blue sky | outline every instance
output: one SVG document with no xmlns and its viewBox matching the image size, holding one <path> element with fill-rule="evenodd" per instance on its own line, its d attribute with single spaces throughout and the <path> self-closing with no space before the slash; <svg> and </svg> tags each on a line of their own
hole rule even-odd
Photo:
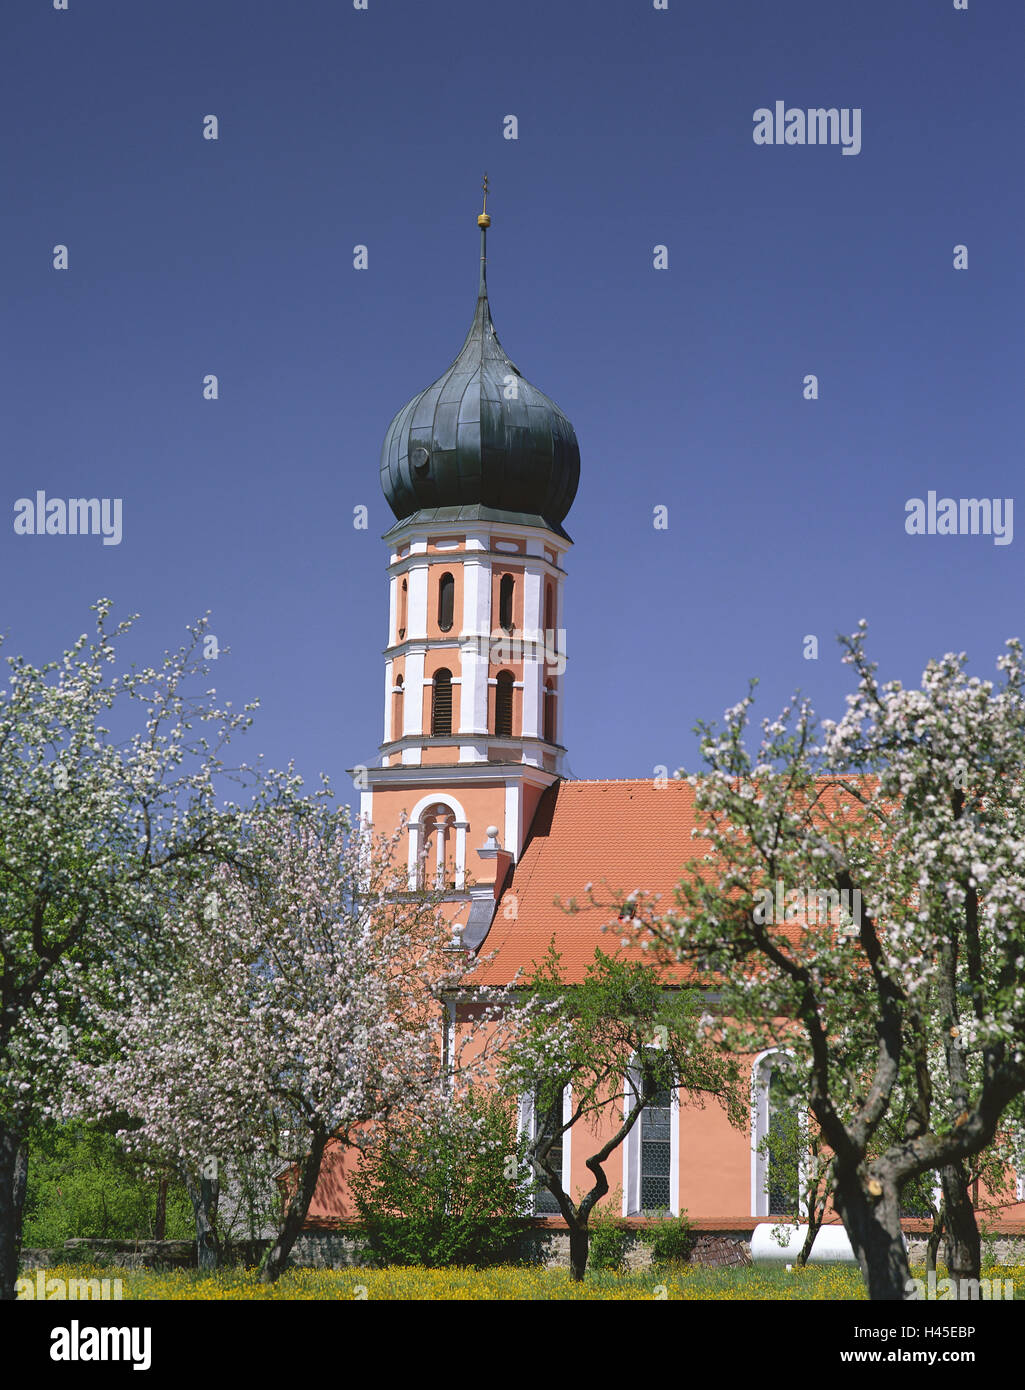
<svg viewBox="0 0 1025 1390">
<path fill-rule="evenodd" d="M 1025 634 L 1021 135 L 1025 9 L 1009 0 L 957 10 L 946 0 L 671 1 L 662 13 L 647 0 L 373 1 L 360 13 L 345 0 L 68 3 L 8 0 L 0 25 L 7 67 L 0 99 L 8 153 L 0 225 L 5 332 L 0 618 L 8 652 L 54 658 L 90 625 L 89 604 L 103 593 L 142 617 L 127 653 L 151 661 L 206 609 L 223 646 L 213 681 L 223 698 L 262 704 L 239 753 L 330 775 L 347 800 L 346 767 L 373 759 L 382 733 L 388 511 L 378 483 L 380 445 L 394 412 L 444 370 L 461 346 L 476 300 L 480 176 L 490 173 L 489 290 L 497 330 L 512 359 L 573 421 L 581 446 L 581 486 L 568 520 L 566 739 L 576 777 L 647 777 L 656 765 L 696 766 L 695 720 L 716 718 L 760 676 L 758 713 L 772 713 L 799 686 L 824 716 L 839 717 L 850 680 L 834 638 L 865 617 L 882 676 L 916 683 L 928 658 L 966 649 L 975 674 L 990 675 L 1006 637 Z M 940 496 L 1015 499 L 1014 542 L 996 546 L 992 536 L 907 536 L 904 503 L 933 489 Z M 14 534 L 14 502 L 36 494 L 122 498 L 123 540 Z M 862 148 L 755 145 L 752 114 L 775 104 L 862 110 Z M 203 400 L 205 374 L 218 374 L 220 399 Z M 805 374 L 819 376 L 819 400 L 802 399 Z M 369 530 L 353 530 L 353 507 L 369 506 Z M 54 245 L 68 246 L 69 270 L 52 269 Z M 218 116 L 219 140 L 201 138 L 205 115 Z M 805 635 L 819 636 L 819 660 L 803 659 Z M 353 270 L 355 244 L 368 246 L 369 269 Z M 654 245 L 668 246 L 669 269 L 653 269 Z M 968 246 L 968 269 L 953 269 L 954 245 Z M 652 527 L 655 506 L 669 507 L 668 530 Z M 518 117 L 518 140 L 502 138 L 506 115 Z"/>
</svg>

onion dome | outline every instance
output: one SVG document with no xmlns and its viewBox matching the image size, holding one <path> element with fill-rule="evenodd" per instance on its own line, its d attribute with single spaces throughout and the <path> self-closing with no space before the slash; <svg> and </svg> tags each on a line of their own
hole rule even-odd
<svg viewBox="0 0 1025 1390">
<path fill-rule="evenodd" d="M 400 410 L 389 427 L 382 447 L 381 480 L 385 496 L 399 522 L 410 518 L 511 521 L 544 526 L 564 536 L 561 524 L 573 501 L 579 481 L 579 446 L 571 423 L 554 402 L 524 378 L 500 344 L 491 317 L 486 284 L 487 179 L 485 175 L 485 210 L 478 218 L 481 236 L 480 280 L 475 315 L 462 349 L 447 371 Z"/>
</svg>

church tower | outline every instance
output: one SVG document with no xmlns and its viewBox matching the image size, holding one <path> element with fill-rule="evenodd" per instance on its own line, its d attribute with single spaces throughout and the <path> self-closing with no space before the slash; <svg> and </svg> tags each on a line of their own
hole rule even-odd
<svg viewBox="0 0 1025 1390">
<path fill-rule="evenodd" d="M 478 294 L 473 322 L 458 356 L 445 373 L 400 409 L 385 434 L 380 482 L 397 522 L 384 536 L 389 545 L 389 630 L 385 651 L 384 730 L 380 766 L 367 770 L 360 815 L 386 834 L 407 814 L 410 886 L 443 886 L 453 901 L 470 905 L 463 944 L 477 946 L 490 925 L 496 900 L 511 864 L 519 858 L 540 795 L 563 774 L 561 695 L 566 653 L 563 613 L 564 556 L 572 543 L 562 525 L 577 491 L 580 452 L 572 425 L 554 403 L 526 380 L 502 348 L 492 322 L 486 280 L 487 180 L 485 175 Z"/>
</svg>

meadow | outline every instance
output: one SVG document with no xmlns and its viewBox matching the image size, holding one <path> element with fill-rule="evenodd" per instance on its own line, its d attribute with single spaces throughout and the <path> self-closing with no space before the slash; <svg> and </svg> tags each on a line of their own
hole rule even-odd
<svg viewBox="0 0 1025 1390">
<path fill-rule="evenodd" d="M 341 1270 L 289 1269 L 275 1285 L 260 1285 L 253 1269 L 227 1269 L 208 1274 L 195 1270 L 138 1271 L 71 1263 L 42 1271 L 45 1280 L 120 1279 L 123 1300 L 236 1300 L 543 1301 L 604 1300 L 629 1301 L 674 1300 L 733 1301 L 864 1301 L 865 1291 L 859 1271 L 853 1266 L 828 1265 L 790 1272 L 780 1267 L 717 1269 L 695 1266 L 662 1271 L 596 1272 L 575 1285 L 565 1271 L 521 1266 L 433 1269 L 420 1267 L 354 1268 Z M 1016 1298 L 1025 1297 L 1025 1266 L 998 1266 L 984 1272 L 986 1278 L 1012 1281 Z M 36 1270 L 23 1269 L 21 1274 L 36 1283 Z M 915 1268 L 912 1275 L 923 1278 L 923 1270 Z"/>
</svg>

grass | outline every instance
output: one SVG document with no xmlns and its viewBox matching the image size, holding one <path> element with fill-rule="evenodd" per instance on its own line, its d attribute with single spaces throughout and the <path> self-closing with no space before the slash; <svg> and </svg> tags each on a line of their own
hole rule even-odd
<svg viewBox="0 0 1025 1390">
<path fill-rule="evenodd" d="M 711 1269 L 695 1266 L 667 1272 L 596 1273 L 580 1284 L 571 1283 L 567 1271 L 511 1266 L 479 1270 L 461 1268 L 436 1270 L 413 1267 L 332 1270 L 290 1269 L 273 1287 L 258 1284 L 253 1269 L 219 1270 L 211 1276 L 192 1269 L 162 1272 L 120 1270 L 75 1264 L 44 1270 L 44 1279 L 121 1278 L 124 1300 L 388 1300 L 392 1301 L 569 1300 L 793 1300 L 860 1301 L 866 1297 L 858 1268 L 833 1264 L 789 1273 L 782 1267 Z M 988 1278 L 1014 1281 L 1017 1298 L 1025 1298 L 1025 1266 L 998 1266 L 985 1273 Z M 21 1277 L 37 1278 L 35 1270 L 24 1269 Z M 914 1268 L 912 1274 L 923 1278 L 923 1270 Z"/>
</svg>

